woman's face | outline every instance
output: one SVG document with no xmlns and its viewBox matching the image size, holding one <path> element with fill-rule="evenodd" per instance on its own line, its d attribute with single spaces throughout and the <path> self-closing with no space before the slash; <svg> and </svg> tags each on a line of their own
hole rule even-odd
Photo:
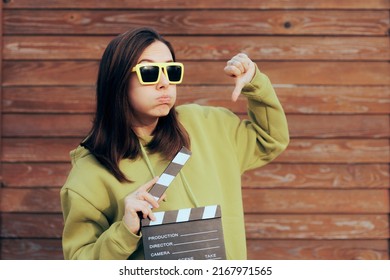
<svg viewBox="0 0 390 280">
<path fill-rule="evenodd" d="M 139 125 L 149 125 L 156 122 L 159 117 L 166 116 L 176 101 L 176 85 L 170 85 L 163 71 L 161 74 L 160 79 L 157 83 L 152 85 L 142 85 L 139 81 L 136 73 L 134 72 L 130 75 L 129 96 L 130 101 L 135 111 L 135 114 Z M 159 41 L 156 41 L 147 47 L 141 55 L 137 63 L 164 62 L 172 62 L 173 60 L 170 50 L 165 44 Z"/>
</svg>

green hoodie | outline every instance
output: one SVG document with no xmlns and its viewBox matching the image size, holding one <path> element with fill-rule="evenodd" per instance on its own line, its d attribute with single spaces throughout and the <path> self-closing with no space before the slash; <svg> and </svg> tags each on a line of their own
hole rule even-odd
<svg viewBox="0 0 390 280">
<path fill-rule="evenodd" d="M 256 74 L 252 81 L 243 88 L 242 92 L 248 99 L 248 113 L 250 120 L 241 121 L 236 115 L 224 108 L 201 106 L 193 104 L 177 106 L 178 118 L 190 135 L 192 156 L 168 188 L 166 201 L 161 203 L 157 211 L 163 211 L 220 204 L 222 213 L 222 220 L 227 259 L 246 259 L 246 243 L 244 217 L 241 189 L 241 174 L 247 170 L 263 166 L 277 157 L 288 146 L 289 136 L 285 115 L 267 76 L 256 69 Z M 82 147 L 77 147 L 71 154 L 73 167 L 64 186 L 61 190 L 61 201 L 65 223 L 63 234 L 64 259 L 144 259 L 141 237 L 130 232 L 122 220 L 124 213 L 124 198 L 143 184 L 162 173 L 171 160 L 161 158 L 160 154 L 150 154 L 136 160 L 123 159 L 120 163 L 120 169 L 135 183 L 121 183 L 97 161 L 89 151 Z M 151 139 L 143 139 L 143 144 Z"/>
</svg>

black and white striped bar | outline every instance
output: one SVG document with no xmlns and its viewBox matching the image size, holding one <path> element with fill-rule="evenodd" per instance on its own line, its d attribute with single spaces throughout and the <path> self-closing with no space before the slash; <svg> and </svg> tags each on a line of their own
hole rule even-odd
<svg viewBox="0 0 390 280">
<path fill-rule="evenodd" d="M 142 219 L 142 227 L 149 226 L 154 226 L 163 224 L 174 223 L 179 223 L 197 220 L 201 220 L 217 218 L 221 218 L 221 211 L 219 205 L 211 205 L 209 206 L 193 208 L 188 208 L 170 211 L 164 212 L 155 212 L 154 214 L 157 219 L 153 221 L 148 219 Z"/>
<path fill-rule="evenodd" d="M 186 148 L 187 147 L 183 147 L 176 155 L 161 175 L 155 185 L 150 189 L 149 193 L 157 200 L 161 197 L 179 172 L 191 156 L 191 151 Z"/>
</svg>

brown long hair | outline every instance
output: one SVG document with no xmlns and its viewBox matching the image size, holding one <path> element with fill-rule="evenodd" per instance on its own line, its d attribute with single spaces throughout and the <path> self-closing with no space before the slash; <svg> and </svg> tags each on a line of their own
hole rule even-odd
<svg viewBox="0 0 390 280">
<path fill-rule="evenodd" d="M 133 107 L 128 97 L 131 70 L 136 64 L 143 51 L 155 41 L 163 42 L 170 49 L 174 62 L 175 56 L 172 45 L 152 28 L 138 28 L 119 35 L 109 43 L 102 57 L 99 68 L 96 92 L 96 110 L 92 128 L 87 139 L 80 144 L 87 148 L 96 158 L 104 166 L 121 182 L 131 182 L 119 168 L 119 161 L 125 158 L 136 159 L 142 155 L 139 139 L 132 128 L 135 118 Z M 176 111 L 174 106 L 167 116 L 160 117 L 153 133 L 153 138 L 146 147 L 150 153 L 161 153 L 165 158 L 170 159 L 184 146 L 189 148 L 190 140 L 187 132 L 178 120 Z"/>
</svg>

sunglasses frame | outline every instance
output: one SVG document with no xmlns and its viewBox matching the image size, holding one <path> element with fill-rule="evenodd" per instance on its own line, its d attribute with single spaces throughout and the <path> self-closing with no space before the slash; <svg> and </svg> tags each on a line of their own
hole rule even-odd
<svg viewBox="0 0 390 280">
<path fill-rule="evenodd" d="M 164 73 L 166 77 L 169 82 L 169 84 L 179 84 L 182 82 L 184 75 L 184 67 L 183 63 L 177 62 L 165 62 L 163 63 L 140 63 L 135 66 L 132 68 L 132 72 L 136 72 L 139 82 L 143 85 L 152 85 L 157 84 L 160 80 L 162 71 L 164 71 Z M 159 69 L 157 80 L 153 82 L 145 82 L 143 81 L 141 73 L 140 68 L 146 66 L 157 66 Z M 181 76 L 179 81 L 171 81 L 167 72 L 167 67 L 170 66 L 180 66 L 182 70 L 181 72 Z"/>
</svg>

